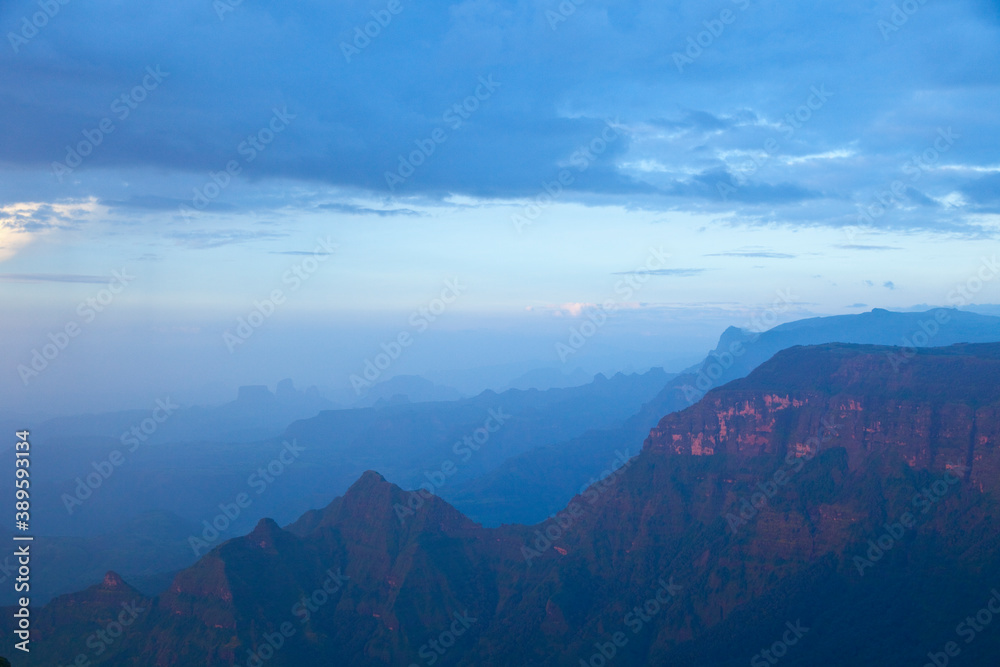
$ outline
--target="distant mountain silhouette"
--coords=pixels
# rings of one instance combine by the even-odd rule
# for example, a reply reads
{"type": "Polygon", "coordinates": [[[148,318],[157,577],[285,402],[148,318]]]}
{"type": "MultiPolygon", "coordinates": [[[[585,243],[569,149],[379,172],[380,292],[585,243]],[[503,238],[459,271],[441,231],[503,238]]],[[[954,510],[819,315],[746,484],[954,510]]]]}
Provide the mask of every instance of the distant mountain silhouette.
{"type": "MultiPolygon", "coordinates": [[[[177,577],[167,593],[146,599],[111,572],[103,584],[56,600],[36,613],[39,665],[77,653],[84,639],[120,610],[126,596],[147,611],[98,665],[235,665],[266,654],[268,665],[403,665],[427,663],[470,666],[620,664],[743,665],[781,641],[783,666],[922,664],[956,637],[956,625],[995,598],[1000,567],[1000,343],[917,349],[904,366],[893,363],[899,348],[832,344],[784,350],[745,378],[711,391],[694,406],[663,418],[650,433],[641,453],[618,473],[587,489],[558,515],[539,525],[482,528],[433,495],[402,519],[414,495],[367,471],[342,497],[283,528],[265,519],[249,534],[220,545],[177,577]]],[[[963,664],[992,665],[1000,651],[1000,633],[982,631],[960,644],[963,664]]]]}
{"type": "Polygon", "coordinates": [[[436,384],[422,377],[414,375],[398,375],[376,384],[362,394],[360,398],[354,403],[353,407],[369,407],[380,403],[405,402],[415,403],[459,400],[464,396],[456,389],[436,384]]]}
{"type": "MultiPolygon", "coordinates": [[[[52,438],[41,430],[33,434],[36,451],[32,462],[46,474],[37,481],[33,520],[39,535],[53,536],[46,541],[47,557],[36,564],[39,574],[34,593],[39,601],[80,586],[101,570],[116,569],[144,590],[159,590],[166,574],[188,565],[197,558],[188,538],[204,533],[203,521],[210,521],[241,492],[253,502],[228,524],[219,541],[247,531],[264,515],[287,521],[345,491],[365,469],[378,468],[392,480],[412,488],[436,481],[435,491],[494,468],[507,458],[538,446],[558,442],[589,429],[617,424],[657,393],[671,377],[659,368],[641,375],[619,375],[567,389],[491,392],[459,401],[385,404],[371,408],[326,411],[288,426],[281,437],[247,442],[140,442],[132,452],[118,437],[52,438]],[[274,463],[287,443],[296,443],[297,454],[288,465],[274,463]],[[145,513],[176,518],[176,522],[157,523],[138,519],[145,513]],[[282,473],[267,483],[269,464],[282,473]],[[489,422],[491,434],[483,429],[493,413],[504,423],[489,422]],[[118,452],[120,465],[110,465],[111,452],[118,452]],[[448,460],[455,466],[446,475],[440,471],[448,460]],[[73,568],[63,566],[73,558],[80,558],[73,568]]],[[[248,412],[270,410],[286,390],[273,394],[262,387],[243,388],[231,409],[248,412]]],[[[12,602],[12,588],[0,590],[0,604],[12,602]]]]}
{"type": "MultiPolygon", "coordinates": [[[[749,366],[781,346],[846,338],[902,343],[942,314],[954,315],[929,342],[1000,339],[1000,319],[951,310],[896,314],[878,310],[860,315],[814,319],[791,323],[757,335],[731,327],[697,372],[674,377],[659,371],[607,380],[603,376],[585,386],[548,392],[514,391],[445,403],[383,405],[377,408],[329,412],[287,429],[285,438],[299,438],[307,448],[300,463],[290,466],[279,484],[269,485],[222,537],[249,530],[260,517],[270,515],[285,521],[345,490],[364,469],[374,468],[405,488],[415,488],[437,476],[446,460],[455,461],[458,470],[434,491],[475,520],[491,525],[538,522],[560,509],[583,488],[637,452],[638,444],[663,415],[682,409],[697,397],[699,379],[717,384],[745,374],[749,366]],[[517,416],[476,452],[463,445],[456,455],[454,444],[481,428],[489,410],[499,407],[517,416]],[[727,368],[720,362],[732,344],[745,340],[743,351],[727,368]]],[[[217,515],[219,504],[248,489],[248,477],[280,451],[284,437],[239,444],[223,444],[207,440],[152,447],[144,445],[131,455],[117,437],[46,437],[45,428],[35,431],[36,464],[47,473],[39,482],[34,521],[42,534],[67,536],[52,540],[53,549],[70,554],[91,538],[102,547],[92,549],[72,578],[61,572],[39,578],[39,600],[79,586],[100,569],[118,569],[147,590],[157,590],[166,574],[194,560],[185,537],[164,527],[162,534],[143,533],[161,545],[152,561],[114,526],[126,526],[142,513],[165,511],[194,526],[217,515]],[[128,460],[81,506],[68,513],[64,497],[77,493],[81,479],[116,449],[125,452],[128,460]]],[[[315,392],[299,392],[284,380],[273,395],[261,389],[245,389],[239,400],[220,409],[180,413],[178,421],[195,438],[199,423],[218,417],[224,425],[214,430],[232,433],[245,414],[279,415],[280,405],[293,404],[308,412],[323,405],[315,392]]],[[[113,434],[141,422],[150,415],[142,412],[99,428],[86,419],[79,423],[113,434]]],[[[14,594],[9,589],[0,599],[8,603],[14,594]]],[[[64,559],[53,555],[53,568],[64,559]]]]}
{"type": "Polygon", "coordinates": [[[526,390],[534,388],[541,390],[578,386],[588,383],[594,378],[579,368],[574,369],[571,373],[565,373],[561,370],[556,368],[539,368],[528,372],[514,379],[508,384],[508,388],[526,390]]]}
{"type": "Polygon", "coordinates": [[[968,342],[1000,342],[1000,318],[950,309],[902,313],[876,309],[863,314],[813,318],[787,323],[761,333],[730,327],[721,336],[718,344],[702,363],[670,380],[658,395],[618,428],[589,432],[564,442],[530,451],[513,458],[480,479],[468,480],[442,490],[442,496],[472,518],[490,526],[507,522],[533,523],[558,510],[583,487],[609,469],[632,442],[637,442],[664,415],[680,410],[694,403],[708,390],[746,375],[780,351],[798,345],[814,345],[833,342],[904,346],[892,360],[903,366],[914,349],[968,342]]]}
{"type": "MultiPolygon", "coordinates": [[[[131,518],[120,525],[110,527],[101,534],[84,537],[43,537],[34,542],[32,601],[37,604],[46,602],[56,595],[79,590],[98,578],[109,568],[120,572],[140,589],[152,593],[165,589],[175,573],[190,564],[192,552],[187,538],[199,528],[196,522],[183,520],[169,512],[153,511],[131,518]]],[[[0,590],[0,604],[14,605],[19,595],[12,586],[3,586],[0,590]]],[[[16,558],[9,554],[0,555],[0,572],[16,570],[16,558]]]]}
{"type": "Polygon", "coordinates": [[[293,421],[313,416],[324,410],[338,407],[322,397],[314,386],[302,391],[296,390],[291,380],[280,381],[274,394],[265,386],[243,386],[238,389],[236,400],[216,407],[182,407],[175,404],[169,396],[164,396],[145,409],[90,415],[55,418],[42,423],[35,429],[37,437],[48,439],[74,437],[117,437],[150,418],[155,411],[158,416],[170,414],[164,421],[158,422],[153,432],[144,435],[149,443],[205,441],[246,441],[261,440],[278,435],[293,421]]]}

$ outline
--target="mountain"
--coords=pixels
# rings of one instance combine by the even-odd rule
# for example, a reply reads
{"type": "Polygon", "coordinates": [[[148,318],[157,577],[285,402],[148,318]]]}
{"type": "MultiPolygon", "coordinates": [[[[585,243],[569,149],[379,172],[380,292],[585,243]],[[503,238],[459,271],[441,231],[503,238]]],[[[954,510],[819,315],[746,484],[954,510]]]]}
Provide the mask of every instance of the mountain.
{"type": "MultiPolygon", "coordinates": [[[[191,564],[193,558],[187,537],[198,532],[198,525],[166,512],[150,512],[131,518],[120,525],[111,527],[102,534],[85,537],[46,536],[35,541],[32,568],[35,582],[31,598],[35,604],[41,604],[60,594],[79,590],[102,576],[109,568],[117,571],[146,593],[155,593],[165,589],[175,573],[191,564]]],[[[17,561],[12,552],[0,556],[0,584],[13,580],[16,575],[17,561]]],[[[0,590],[0,604],[14,604],[19,596],[12,586],[4,585],[0,590]]]]}
{"type": "MultiPolygon", "coordinates": [[[[952,310],[904,313],[877,310],[859,315],[803,320],[757,334],[730,327],[699,369],[674,378],[660,371],[608,379],[603,376],[581,387],[549,391],[514,391],[443,403],[381,405],[376,408],[313,413],[324,405],[314,390],[301,392],[284,380],[273,393],[263,387],[242,387],[237,400],[218,409],[184,408],[156,429],[133,453],[114,435],[149,418],[149,413],[119,416],[102,427],[99,420],[45,424],[33,433],[38,449],[35,462],[47,473],[40,479],[34,521],[48,540],[54,572],[40,577],[39,600],[82,586],[100,571],[114,568],[146,591],[157,591],[168,574],[195,561],[196,556],[187,539],[205,530],[181,532],[164,523],[160,535],[152,532],[158,524],[145,522],[140,547],[130,535],[130,524],[144,513],[167,512],[188,526],[212,520],[238,493],[248,493],[254,503],[229,524],[221,539],[250,530],[263,515],[286,522],[344,490],[366,469],[375,469],[406,489],[431,483],[435,492],[475,521],[494,526],[504,523],[535,523],[561,509],[576,494],[638,452],[638,445],[662,416],[689,406],[700,394],[699,383],[717,384],[746,374],[748,368],[783,346],[832,340],[929,343],[1000,339],[1000,319],[952,310]],[[258,431],[258,441],[217,442],[196,435],[239,434],[244,419],[279,421],[299,413],[282,413],[282,406],[305,411],[312,417],[293,426],[281,426],[285,437],[265,439],[277,426],[258,431]],[[296,438],[305,449],[273,485],[254,473],[281,454],[284,443],[296,438]],[[474,436],[492,408],[516,416],[477,450],[459,441],[474,436]],[[71,578],[59,564],[81,553],[89,554],[71,578]],[[933,330],[932,322],[942,326],[927,342],[912,333],[933,330]],[[453,474],[442,481],[441,466],[451,460],[456,466],[453,474]],[[122,452],[124,465],[109,467],[109,453],[122,452]],[[89,477],[99,488],[91,489],[77,481],[89,477]],[[156,544],[155,558],[147,559],[147,544],[156,544]],[[167,440],[172,425],[181,442],[167,440]],[[86,437],[69,435],[76,430],[91,434],[86,437]],[[102,478],[92,477],[102,465],[102,478]]],[[[12,602],[14,591],[0,593],[0,604],[12,602]]]]}
{"type": "Polygon", "coordinates": [[[572,373],[565,373],[559,369],[549,367],[534,369],[510,381],[508,388],[526,390],[534,388],[540,390],[569,387],[582,385],[591,381],[592,377],[579,368],[575,368],[572,373]]]}
{"type": "MultiPolygon", "coordinates": [[[[44,424],[31,433],[38,451],[33,462],[46,472],[40,480],[33,518],[40,534],[83,537],[96,536],[145,512],[167,511],[197,525],[217,514],[219,505],[246,491],[255,501],[253,508],[241,516],[238,529],[250,529],[260,517],[270,515],[287,522],[333,494],[342,493],[366,468],[379,468],[392,481],[417,486],[449,459],[459,466],[448,484],[483,473],[501,464],[509,456],[620,422],[656,394],[671,377],[659,368],[643,374],[601,377],[584,386],[544,391],[485,392],[474,398],[446,402],[385,404],[378,407],[323,411],[285,425],[277,438],[262,430],[256,440],[153,439],[175,419],[192,425],[191,409],[144,431],[138,418],[139,433],[126,429],[121,437],[106,429],[101,436],[90,430],[71,438],[57,435],[70,428],[65,422],[57,430],[44,424]],[[483,427],[497,428],[483,441],[483,427]],[[491,412],[504,416],[501,425],[491,418],[491,412]],[[465,438],[479,438],[485,444],[464,442],[465,438]],[[286,451],[294,440],[296,457],[286,451]],[[268,473],[268,465],[281,474],[268,473]],[[273,463],[281,455],[286,462],[273,463]]],[[[243,413],[262,413],[280,398],[263,387],[244,387],[232,408],[232,419],[243,413]]],[[[228,424],[230,407],[203,414],[206,420],[213,414],[228,424]]]]}
{"type": "MultiPolygon", "coordinates": [[[[33,524],[46,541],[41,546],[35,597],[38,602],[81,587],[106,570],[114,569],[145,591],[157,592],[169,582],[167,575],[189,565],[218,542],[250,530],[261,517],[270,516],[286,522],[344,492],[366,469],[377,468],[396,483],[414,488],[426,483],[436,490],[483,473],[527,449],[557,442],[591,429],[617,424],[656,394],[671,377],[659,368],[643,374],[600,376],[586,385],[564,389],[494,392],[459,401],[391,404],[362,409],[325,411],[287,426],[281,438],[262,438],[256,441],[137,441],[128,446],[117,436],[57,437],[44,428],[31,432],[35,449],[32,464],[45,473],[34,482],[33,524]],[[224,528],[217,536],[209,525],[217,519],[224,528]],[[242,493],[245,506],[231,509],[242,493]]],[[[237,402],[239,410],[264,412],[294,389],[284,382],[274,394],[265,387],[242,387],[237,402]]],[[[0,590],[0,604],[11,604],[17,597],[11,586],[0,590]]],[[[7,566],[0,557],[0,584],[7,566]]],[[[226,410],[214,412],[222,420],[228,419],[226,410]]]]}
{"type": "Polygon", "coordinates": [[[142,428],[144,421],[154,426],[147,426],[142,433],[142,443],[226,441],[252,441],[277,436],[293,421],[314,416],[324,410],[335,409],[336,405],[323,398],[314,386],[299,392],[290,379],[279,381],[274,394],[264,385],[243,386],[238,388],[236,400],[217,407],[183,407],[174,403],[169,396],[164,396],[150,404],[148,409],[54,418],[44,422],[34,429],[36,438],[55,440],[70,438],[127,437],[136,428],[142,428]]]}
{"type": "MultiPolygon", "coordinates": [[[[791,665],[922,664],[947,651],[969,665],[995,664],[1000,638],[979,613],[1000,596],[1000,343],[919,349],[902,365],[893,364],[900,348],[832,344],[784,350],[745,378],[711,391],[692,407],[666,416],[651,430],[640,455],[572,500],[563,511],[540,525],[483,528],[435,496],[418,499],[372,471],[364,474],[344,495],[283,529],[265,519],[248,535],[223,543],[175,578],[170,590],[151,602],[129,592],[147,611],[114,647],[114,657],[93,664],[139,665],[328,664],[363,665],[559,665],[640,664],[724,665],[781,663],[791,665]]],[[[110,575],[111,583],[58,599],[36,613],[39,664],[74,654],[92,627],[80,623],[81,609],[112,610],[125,583],[110,575]]]]}
{"type": "Polygon", "coordinates": [[[902,313],[878,309],[863,314],[805,319],[784,324],[759,333],[730,326],[721,336],[717,346],[700,364],[670,380],[656,396],[622,424],[611,429],[589,431],[577,437],[516,456],[480,478],[461,482],[442,490],[442,496],[474,520],[493,526],[507,522],[534,523],[553,513],[610,468],[621,465],[621,454],[635,455],[621,444],[639,441],[662,416],[690,406],[712,388],[744,376],[782,350],[799,345],[814,345],[833,342],[900,346],[892,359],[896,365],[903,365],[914,351],[928,346],[945,346],[963,342],[1000,342],[1000,318],[949,309],[902,313]]]}
{"type": "Polygon", "coordinates": [[[424,402],[456,401],[464,397],[457,389],[436,384],[422,377],[414,375],[399,375],[376,384],[362,394],[356,401],[352,407],[369,407],[380,403],[391,402],[399,396],[405,402],[415,403],[424,402]]]}

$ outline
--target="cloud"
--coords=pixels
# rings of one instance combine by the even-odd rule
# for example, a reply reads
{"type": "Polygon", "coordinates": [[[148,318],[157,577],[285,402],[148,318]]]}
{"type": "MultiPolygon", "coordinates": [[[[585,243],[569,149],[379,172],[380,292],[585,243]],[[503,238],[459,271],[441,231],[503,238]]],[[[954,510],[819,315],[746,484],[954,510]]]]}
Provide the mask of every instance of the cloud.
{"type": "Polygon", "coordinates": [[[579,317],[585,309],[596,308],[596,304],[586,303],[564,303],[558,309],[574,317],[579,317]]]}
{"type": "Polygon", "coordinates": [[[634,271],[622,272],[617,272],[613,275],[650,275],[655,276],[686,277],[700,275],[709,269],[701,268],[677,268],[675,269],[661,269],[638,272],[634,271]]]}
{"type": "MultiPolygon", "coordinates": [[[[178,210],[182,205],[191,207],[191,200],[151,195],[137,195],[125,200],[102,199],[98,201],[100,205],[110,208],[139,209],[159,211],[160,210],[178,210]]],[[[211,206],[217,210],[222,210],[228,207],[213,202],[211,206]]]]}
{"type": "Polygon", "coordinates": [[[416,211],[411,209],[402,208],[390,209],[377,209],[350,204],[340,203],[327,203],[318,205],[317,208],[355,215],[373,215],[381,217],[398,216],[417,216],[421,214],[416,211]]]}
{"type": "Polygon", "coordinates": [[[841,244],[834,247],[847,250],[872,251],[897,250],[902,250],[902,248],[894,246],[874,245],[852,244],[841,244]]]}
{"type": "Polygon", "coordinates": [[[40,274],[0,273],[0,282],[37,283],[53,282],[62,283],[72,283],[103,284],[108,282],[109,278],[100,276],[90,275],[68,274],[40,274]]]}
{"type": "MultiPolygon", "coordinates": [[[[748,119],[745,117],[741,119],[734,117],[720,117],[704,110],[686,110],[676,119],[656,118],[649,120],[652,124],[672,130],[694,130],[702,132],[710,132],[728,129],[748,119]]],[[[757,116],[752,112],[745,112],[752,120],[757,121],[757,116]]]]}
{"type": "Polygon", "coordinates": [[[786,259],[796,258],[798,255],[783,253],[755,251],[749,252],[732,252],[708,254],[704,256],[715,257],[736,257],[759,258],[786,259]]]}
{"type": "Polygon", "coordinates": [[[269,254],[283,255],[300,256],[315,256],[320,255],[323,253],[318,253],[314,250],[312,251],[269,251],[268,255],[269,254]]]}
{"type": "Polygon", "coordinates": [[[712,168],[690,177],[673,179],[661,186],[661,194],[686,198],[706,199],[717,204],[743,203],[748,204],[786,204],[822,198],[822,192],[791,182],[768,183],[745,179],[725,168],[712,168]]]}
{"type": "Polygon", "coordinates": [[[227,245],[263,240],[269,240],[287,237],[290,234],[279,232],[257,232],[235,229],[213,231],[199,230],[173,232],[166,235],[182,245],[192,249],[204,249],[215,248],[227,245]]]}
{"type": "MultiPolygon", "coordinates": [[[[291,189],[343,188],[373,198],[443,201],[453,195],[508,200],[534,196],[567,168],[575,180],[561,196],[566,201],[736,214],[753,223],[838,226],[903,173],[903,165],[932,145],[938,127],[954,126],[962,136],[949,151],[946,161],[968,169],[929,169],[920,175],[919,192],[910,186],[906,207],[879,222],[904,229],[970,230],[969,213],[1000,208],[991,171],[1000,130],[992,115],[998,74],[981,63],[1000,60],[1000,26],[973,0],[929,4],[888,48],[874,26],[885,6],[854,0],[818,7],[792,4],[738,13],[739,22],[682,72],[671,60],[712,15],[703,5],[635,0],[587,2],[554,31],[546,19],[547,4],[517,0],[461,0],[450,5],[413,3],[349,62],[336,47],[372,18],[368,2],[241,3],[221,21],[205,0],[177,0],[138,14],[121,13],[105,3],[81,4],[71,20],[59,16],[18,52],[0,49],[6,126],[18,130],[0,134],[4,170],[33,173],[40,200],[95,196],[108,208],[157,211],[185,201],[234,161],[253,193],[231,186],[212,205],[215,211],[241,207],[258,193],[273,193],[276,209],[291,189]],[[104,118],[114,126],[61,183],[51,167],[90,135],[104,118]],[[149,66],[170,74],[127,114],[112,104],[140,84],[149,66]],[[246,144],[284,107],[294,119],[261,150],[246,144]],[[168,184],[138,186],[126,195],[118,186],[140,170],[164,174],[168,184]],[[833,94],[804,121],[791,121],[821,83],[833,94]],[[406,163],[414,172],[392,191],[385,178],[406,163]],[[950,192],[963,192],[969,205],[945,207],[937,203],[950,192]],[[168,43],[139,37],[151,34],[185,34],[186,39],[168,43]],[[749,164],[754,166],[740,187],[720,193],[749,164]],[[963,49],[949,50],[936,38],[953,34],[963,49]],[[609,120],[618,131],[615,141],[600,141],[609,120]],[[482,80],[498,83],[487,96],[482,80]]],[[[409,208],[330,203],[326,209],[354,215],[413,215],[409,208]]],[[[18,25],[22,11],[9,2],[0,9],[0,25],[18,25]]],[[[0,196],[12,197],[15,185],[0,185],[0,196]]]]}
{"type": "Polygon", "coordinates": [[[966,183],[961,190],[968,198],[984,210],[993,211],[1000,209],[1000,174],[989,174],[966,183]]]}
{"type": "Polygon", "coordinates": [[[895,290],[896,288],[895,284],[891,281],[887,281],[883,283],[883,287],[884,287],[890,290],[895,290]]]}
{"type": "MultiPolygon", "coordinates": [[[[579,317],[588,310],[601,310],[602,306],[599,304],[586,302],[569,302],[558,305],[529,306],[524,309],[529,312],[535,312],[548,313],[556,317],[565,317],[567,316],[575,318],[579,317]]],[[[616,312],[624,310],[636,310],[641,308],[645,305],[638,302],[615,302],[615,308],[616,312]]]]}

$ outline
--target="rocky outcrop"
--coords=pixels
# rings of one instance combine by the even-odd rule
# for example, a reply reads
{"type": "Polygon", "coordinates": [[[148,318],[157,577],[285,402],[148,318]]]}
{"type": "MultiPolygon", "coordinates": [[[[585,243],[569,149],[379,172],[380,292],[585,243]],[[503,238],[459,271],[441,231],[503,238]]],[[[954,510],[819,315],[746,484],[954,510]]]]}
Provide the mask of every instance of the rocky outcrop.
{"type": "Polygon", "coordinates": [[[785,350],[752,375],[713,391],[693,408],[665,417],[651,432],[644,447],[654,453],[699,456],[724,455],[737,460],[766,455],[803,457],[814,449],[841,448],[847,453],[851,469],[873,464],[889,452],[902,458],[914,469],[957,470],[978,486],[998,490],[1000,464],[1000,361],[993,356],[995,345],[973,345],[926,349],[900,364],[899,349],[840,345],[785,350]]]}

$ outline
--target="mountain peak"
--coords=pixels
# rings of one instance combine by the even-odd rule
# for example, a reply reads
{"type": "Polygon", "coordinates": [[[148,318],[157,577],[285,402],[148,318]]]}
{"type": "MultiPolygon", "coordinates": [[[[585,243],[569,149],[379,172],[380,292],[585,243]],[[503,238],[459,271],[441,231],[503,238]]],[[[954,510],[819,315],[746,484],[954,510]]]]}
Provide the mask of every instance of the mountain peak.
{"type": "Polygon", "coordinates": [[[736,341],[741,341],[748,338],[748,332],[740,327],[734,326],[728,326],[720,336],[719,345],[721,347],[736,341]]]}
{"type": "Polygon", "coordinates": [[[258,523],[254,529],[246,538],[249,542],[263,549],[269,549],[275,546],[276,537],[282,530],[273,519],[267,518],[263,518],[258,523]]]}
{"type": "Polygon", "coordinates": [[[361,476],[348,490],[348,494],[353,490],[359,490],[375,488],[390,484],[381,474],[373,470],[366,470],[361,476]]]}
{"type": "Polygon", "coordinates": [[[108,571],[105,576],[101,585],[100,588],[104,590],[115,591],[125,590],[129,588],[128,584],[125,582],[119,574],[113,571],[108,571]]]}
{"type": "Polygon", "coordinates": [[[268,404],[274,402],[275,398],[266,385],[248,385],[238,387],[237,400],[238,403],[245,403],[268,404]]]}

